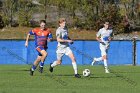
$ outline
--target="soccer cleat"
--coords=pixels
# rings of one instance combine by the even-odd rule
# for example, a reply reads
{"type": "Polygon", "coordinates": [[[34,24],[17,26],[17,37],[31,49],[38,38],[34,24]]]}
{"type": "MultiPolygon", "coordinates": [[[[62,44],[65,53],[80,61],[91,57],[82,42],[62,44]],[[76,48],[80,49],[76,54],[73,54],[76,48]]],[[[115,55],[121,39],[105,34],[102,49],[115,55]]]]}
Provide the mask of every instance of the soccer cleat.
{"type": "Polygon", "coordinates": [[[96,61],[95,62],[95,58],[94,57],[92,64],[91,62],[92,67],[96,61]]]}
{"type": "Polygon", "coordinates": [[[31,69],[30,70],[30,75],[33,76],[34,71],[31,69]]]}
{"type": "Polygon", "coordinates": [[[52,62],[51,64],[50,62],[50,66],[49,71],[52,72],[53,72],[53,67],[51,67],[52,62]]]}
{"type": "Polygon", "coordinates": [[[75,74],[76,79],[77,78],[81,78],[82,77],[78,74],[75,74]]]}
{"type": "Polygon", "coordinates": [[[43,67],[40,67],[39,65],[39,72],[42,73],[43,73],[43,67]]]}
{"type": "Polygon", "coordinates": [[[110,73],[108,69],[105,69],[105,73],[110,73]]]}

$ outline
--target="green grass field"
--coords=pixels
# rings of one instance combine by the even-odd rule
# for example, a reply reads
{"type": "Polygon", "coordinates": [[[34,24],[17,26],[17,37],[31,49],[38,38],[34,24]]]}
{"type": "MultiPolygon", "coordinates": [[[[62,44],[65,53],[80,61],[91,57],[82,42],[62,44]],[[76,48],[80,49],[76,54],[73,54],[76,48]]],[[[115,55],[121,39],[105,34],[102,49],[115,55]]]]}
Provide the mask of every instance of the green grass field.
{"type": "Polygon", "coordinates": [[[138,66],[110,66],[111,73],[107,74],[104,73],[104,70],[102,66],[79,66],[79,72],[82,76],[82,71],[86,68],[90,69],[91,73],[91,76],[89,77],[75,78],[73,75],[73,71],[72,66],[66,66],[62,65],[55,68],[53,73],[50,73],[48,70],[49,67],[47,66],[44,67],[44,73],[39,73],[37,69],[35,72],[33,77],[29,75],[29,70],[30,66],[28,65],[0,65],[0,93],[139,93],[140,89],[140,67],[138,66]]]}

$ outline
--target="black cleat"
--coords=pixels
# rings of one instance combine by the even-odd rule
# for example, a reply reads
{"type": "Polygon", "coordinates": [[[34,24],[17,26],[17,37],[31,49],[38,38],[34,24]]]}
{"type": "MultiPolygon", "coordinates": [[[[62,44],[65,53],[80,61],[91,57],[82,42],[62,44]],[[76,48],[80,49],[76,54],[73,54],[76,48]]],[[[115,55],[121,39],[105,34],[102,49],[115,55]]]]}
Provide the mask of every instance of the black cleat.
{"type": "Polygon", "coordinates": [[[50,66],[49,71],[52,72],[53,72],[53,67],[51,67],[52,62],[51,64],[50,62],[50,66]]]}
{"type": "Polygon", "coordinates": [[[75,74],[76,79],[77,78],[81,78],[82,77],[78,74],[75,74]]]}
{"type": "Polygon", "coordinates": [[[43,73],[43,67],[40,67],[39,65],[39,72],[42,73],[43,73]]]}
{"type": "Polygon", "coordinates": [[[33,72],[31,68],[30,70],[30,75],[33,76],[34,70],[33,72]]]}

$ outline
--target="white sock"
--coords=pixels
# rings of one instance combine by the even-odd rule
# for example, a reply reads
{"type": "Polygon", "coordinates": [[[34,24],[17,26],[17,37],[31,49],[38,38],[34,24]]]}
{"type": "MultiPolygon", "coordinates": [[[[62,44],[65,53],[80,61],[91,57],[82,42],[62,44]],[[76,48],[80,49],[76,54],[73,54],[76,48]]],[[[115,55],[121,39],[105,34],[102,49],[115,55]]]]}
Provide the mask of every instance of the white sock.
{"type": "Polygon", "coordinates": [[[102,57],[100,57],[98,58],[93,59],[96,61],[102,61],[102,57]]]}
{"type": "Polygon", "coordinates": [[[107,69],[108,69],[107,61],[108,60],[104,59],[104,68],[107,69]]]}
{"type": "Polygon", "coordinates": [[[74,73],[77,74],[77,66],[76,62],[72,62],[73,70],[74,68],[74,73]]]}
{"type": "Polygon", "coordinates": [[[51,63],[51,67],[54,67],[58,65],[57,62],[58,61],[54,61],[52,65],[51,63]]]}

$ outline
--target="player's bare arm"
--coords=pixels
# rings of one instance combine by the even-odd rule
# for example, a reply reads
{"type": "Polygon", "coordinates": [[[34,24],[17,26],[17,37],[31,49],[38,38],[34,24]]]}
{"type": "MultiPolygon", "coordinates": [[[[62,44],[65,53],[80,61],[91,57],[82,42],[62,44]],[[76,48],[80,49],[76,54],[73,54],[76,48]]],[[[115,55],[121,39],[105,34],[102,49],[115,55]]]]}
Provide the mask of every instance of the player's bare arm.
{"type": "Polygon", "coordinates": [[[114,38],[110,37],[109,37],[108,41],[109,39],[109,42],[114,38]]]}
{"type": "Polygon", "coordinates": [[[113,38],[113,34],[112,32],[109,38],[109,43],[113,38]]]}
{"type": "Polygon", "coordinates": [[[98,42],[102,42],[100,38],[98,37],[96,37],[96,39],[98,42]]]}
{"type": "Polygon", "coordinates": [[[102,40],[99,38],[101,37],[96,37],[96,40],[101,43],[103,44],[101,45],[105,45],[104,41],[103,43],[102,40]]]}
{"type": "Polygon", "coordinates": [[[66,42],[70,43],[74,41],[70,40],[65,40],[58,37],[57,36],[57,41],[60,42],[66,42]]]}
{"type": "Polygon", "coordinates": [[[25,45],[25,47],[28,47],[28,43],[30,35],[31,34],[27,34],[25,45]]]}

